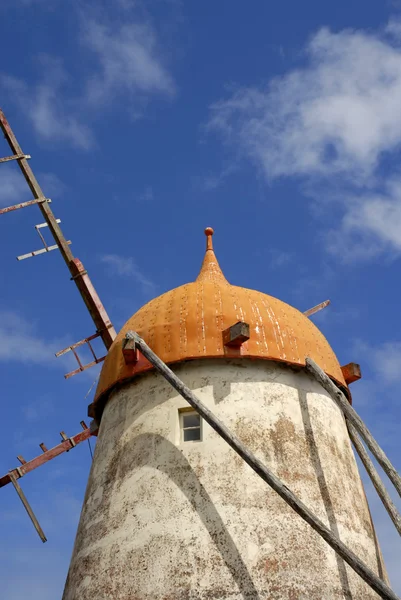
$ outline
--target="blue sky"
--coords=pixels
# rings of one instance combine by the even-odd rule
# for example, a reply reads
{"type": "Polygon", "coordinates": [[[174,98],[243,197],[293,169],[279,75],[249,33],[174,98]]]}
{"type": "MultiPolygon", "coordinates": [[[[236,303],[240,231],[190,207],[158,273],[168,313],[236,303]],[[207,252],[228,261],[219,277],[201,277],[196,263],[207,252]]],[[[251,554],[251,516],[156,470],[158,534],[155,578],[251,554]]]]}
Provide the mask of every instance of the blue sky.
{"type": "MultiPolygon", "coordinates": [[[[401,2],[336,1],[227,2],[131,1],[2,0],[0,8],[0,102],[25,152],[33,156],[31,164],[76,254],[83,261],[117,329],[149,298],[195,278],[204,252],[203,227],[214,226],[217,256],[229,282],[269,293],[303,310],[329,298],[333,304],[314,318],[334,348],[341,363],[360,362],[364,378],[352,386],[355,406],[400,471],[401,467],[399,390],[401,381],[401,333],[399,328],[401,225],[401,2]]],[[[59,442],[58,432],[77,433],[93,393],[85,396],[98,372],[93,369],[66,382],[62,375],[73,367],[69,359],[54,359],[54,352],[93,333],[93,325],[57,251],[18,263],[14,257],[41,247],[34,225],[43,221],[35,207],[0,217],[3,284],[0,302],[0,367],[3,389],[0,465],[2,473],[17,465],[16,454],[34,457],[42,440],[49,447],[59,442]]],[[[21,483],[49,540],[42,545],[10,485],[2,489],[0,572],[7,600],[16,600],[28,594],[31,599],[52,600],[61,596],[90,465],[89,448],[84,444],[24,478],[21,483]]],[[[367,482],[372,511],[394,589],[401,595],[398,536],[367,482]]],[[[32,198],[15,164],[0,165],[0,206],[6,206],[32,198]]],[[[9,155],[8,145],[1,141],[1,156],[9,155]]]]}

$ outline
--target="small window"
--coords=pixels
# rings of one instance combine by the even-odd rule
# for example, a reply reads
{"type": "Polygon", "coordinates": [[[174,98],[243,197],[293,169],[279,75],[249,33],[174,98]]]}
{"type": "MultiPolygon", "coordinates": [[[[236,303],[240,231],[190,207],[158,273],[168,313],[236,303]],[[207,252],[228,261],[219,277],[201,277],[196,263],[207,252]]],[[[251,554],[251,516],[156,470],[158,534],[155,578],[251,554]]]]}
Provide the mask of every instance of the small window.
{"type": "Polygon", "coordinates": [[[192,441],[201,441],[202,437],[202,427],[201,418],[199,414],[195,411],[191,410],[192,411],[180,411],[180,421],[181,437],[181,441],[185,442],[192,441]]]}

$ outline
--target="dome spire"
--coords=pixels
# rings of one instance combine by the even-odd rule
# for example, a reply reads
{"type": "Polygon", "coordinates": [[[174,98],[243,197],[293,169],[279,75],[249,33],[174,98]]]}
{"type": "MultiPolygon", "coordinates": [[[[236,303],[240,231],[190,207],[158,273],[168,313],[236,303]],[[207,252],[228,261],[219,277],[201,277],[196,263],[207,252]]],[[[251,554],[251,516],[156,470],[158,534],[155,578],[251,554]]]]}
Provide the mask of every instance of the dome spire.
{"type": "Polygon", "coordinates": [[[220,267],[214,252],[212,238],[214,231],[211,227],[207,227],[204,231],[206,238],[206,251],[202,266],[196,281],[200,282],[203,281],[218,281],[221,283],[228,283],[220,267]]]}

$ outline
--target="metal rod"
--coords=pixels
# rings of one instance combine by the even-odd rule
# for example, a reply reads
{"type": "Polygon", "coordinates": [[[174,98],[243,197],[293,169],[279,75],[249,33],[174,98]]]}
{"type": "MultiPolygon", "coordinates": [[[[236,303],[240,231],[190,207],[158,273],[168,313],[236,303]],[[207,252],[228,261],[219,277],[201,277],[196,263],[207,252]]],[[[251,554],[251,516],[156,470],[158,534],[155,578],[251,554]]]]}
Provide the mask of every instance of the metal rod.
{"type": "Polygon", "coordinates": [[[348,420],[352,424],[363,439],[393,484],[401,497],[401,478],[397,471],[362,420],[348,401],[342,392],[331,380],[324,372],[309,356],[306,360],[306,370],[314,376],[314,377],[330,395],[342,411],[348,420]]]}
{"type": "Polygon", "coordinates": [[[347,426],[350,438],[378,494],[383,504],[395,526],[399,534],[401,535],[401,517],[396,507],[392,501],[369,455],[360,439],[354,426],[346,419],[347,426]]]}
{"type": "Polygon", "coordinates": [[[308,310],[304,312],[304,315],[308,317],[314,314],[328,306],[330,304],[330,300],[327,300],[323,302],[308,310]]]}
{"type": "Polygon", "coordinates": [[[284,499],[286,503],[306,521],[351,567],[373,590],[386,600],[400,600],[392,590],[366,565],[336,536],[298,498],[252,453],[242,443],[194,394],[148,346],[137,333],[131,331],[126,334],[126,339],[134,339],[138,348],[143,355],[203,418],[258,475],[284,499]]]}
{"type": "Polygon", "coordinates": [[[24,494],[13,473],[14,472],[10,472],[9,475],[12,483],[24,506],[33,524],[43,543],[45,543],[47,540],[43,531],[29,504],[24,494]]]}

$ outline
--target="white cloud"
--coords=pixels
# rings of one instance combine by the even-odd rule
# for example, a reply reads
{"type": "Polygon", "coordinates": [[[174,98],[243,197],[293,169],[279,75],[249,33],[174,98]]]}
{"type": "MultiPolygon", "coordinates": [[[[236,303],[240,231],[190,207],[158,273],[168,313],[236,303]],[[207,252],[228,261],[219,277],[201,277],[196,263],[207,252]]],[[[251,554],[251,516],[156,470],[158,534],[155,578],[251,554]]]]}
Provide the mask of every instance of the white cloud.
{"type": "Polygon", "coordinates": [[[355,343],[356,350],[370,363],[378,378],[381,384],[390,385],[401,384],[401,342],[397,341],[390,341],[375,346],[360,342],[355,343]]]}
{"type": "Polygon", "coordinates": [[[0,310],[0,362],[14,361],[18,362],[36,364],[42,364],[48,366],[57,362],[54,356],[55,352],[63,348],[55,341],[47,341],[37,333],[34,326],[28,321],[15,312],[11,311],[0,310]]]}
{"type": "Polygon", "coordinates": [[[386,33],[395,38],[398,39],[401,37],[401,19],[392,17],[389,21],[385,29],[386,33]]]}
{"type": "Polygon", "coordinates": [[[94,20],[89,20],[86,24],[83,41],[88,48],[94,52],[101,66],[101,73],[94,73],[89,80],[87,88],[87,101],[91,104],[110,102],[116,95],[129,92],[131,103],[137,94],[161,94],[169,96],[173,96],[175,92],[175,86],[172,78],[164,66],[156,35],[150,25],[143,23],[136,23],[126,24],[117,29],[106,26],[94,20]]]}
{"type": "Polygon", "coordinates": [[[150,95],[173,97],[175,93],[175,85],[172,77],[164,65],[163,57],[155,30],[147,23],[138,21],[128,22],[118,27],[107,25],[86,16],[82,20],[84,28],[81,38],[85,51],[81,52],[82,58],[82,69],[86,69],[86,79],[81,82],[69,75],[60,59],[43,54],[37,58],[41,76],[30,86],[22,79],[6,73],[0,74],[0,89],[4,95],[8,95],[30,121],[38,137],[47,142],[64,142],[85,151],[94,146],[94,136],[88,123],[101,114],[100,110],[123,97],[124,107],[134,118],[141,117],[150,95]]]}
{"type": "Polygon", "coordinates": [[[326,240],[328,249],[348,260],[369,258],[386,250],[399,251],[401,244],[401,177],[395,175],[390,183],[384,185],[381,170],[382,159],[390,157],[398,160],[397,153],[401,145],[401,22],[395,19],[389,23],[385,32],[378,34],[349,30],[334,33],[324,27],[313,36],[306,47],[306,65],[272,80],[264,87],[239,88],[228,98],[215,103],[211,108],[207,129],[218,133],[229,146],[251,160],[268,180],[286,176],[302,178],[308,187],[308,194],[315,198],[323,189],[324,199],[320,198],[321,214],[325,214],[325,200],[336,201],[341,222],[330,231],[326,240]]]}
{"type": "Polygon", "coordinates": [[[334,33],[323,27],[310,41],[307,48],[308,66],[272,80],[266,88],[243,88],[236,91],[230,99],[221,101],[212,106],[209,127],[218,130],[229,139],[239,142],[243,149],[260,165],[267,177],[276,177],[284,175],[324,175],[336,173],[366,179],[373,175],[381,153],[397,148],[401,141],[401,49],[378,36],[350,30],[334,33]]]}
{"type": "MultiPolygon", "coordinates": [[[[9,165],[5,164],[0,166],[0,206],[6,206],[29,200],[33,198],[30,190],[21,171],[17,168],[14,168],[9,165]]],[[[49,173],[42,173],[38,175],[38,179],[47,197],[52,196],[56,196],[60,194],[65,190],[65,186],[55,174],[49,173]]]]}
{"type": "Polygon", "coordinates": [[[23,176],[19,170],[13,168],[7,164],[1,165],[0,174],[0,206],[5,206],[14,204],[31,199],[31,193],[23,176]]]}
{"type": "Polygon", "coordinates": [[[102,256],[101,260],[110,267],[111,272],[122,277],[131,277],[140,284],[144,292],[154,292],[156,285],[143,274],[136,264],[133,258],[129,257],[124,257],[114,254],[110,254],[102,256]]]}
{"type": "Polygon", "coordinates": [[[401,177],[397,176],[391,179],[378,191],[366,191],[359,195],[355,194],[347,196],[343,199],[346,207],[346,211],[339,226],[328,234],[327,241],[328,249],[335,254],[343,255],[343,257],[354,257],[368,258],[384,251],[388,251],[396,255],[401,251],[401,177]]]}
{"type": "Polygon", "coordinates": [[[63,141],[71,143],[75,147],[86,150],[93,146],[93,137],[88,126],[71,113],[65,102],[66,93],[63,87],[67,79],[61,65],[47,57],[40,58],[47,76],[41,81],[31,87],[18,78],[4,74],[0,76],[0,87],[13,99],[30,121],[38,137],[48,142],[63,141]],[[47,68],[51,62],[53,68],[47,68]]]}

